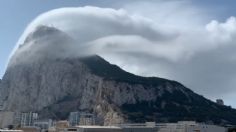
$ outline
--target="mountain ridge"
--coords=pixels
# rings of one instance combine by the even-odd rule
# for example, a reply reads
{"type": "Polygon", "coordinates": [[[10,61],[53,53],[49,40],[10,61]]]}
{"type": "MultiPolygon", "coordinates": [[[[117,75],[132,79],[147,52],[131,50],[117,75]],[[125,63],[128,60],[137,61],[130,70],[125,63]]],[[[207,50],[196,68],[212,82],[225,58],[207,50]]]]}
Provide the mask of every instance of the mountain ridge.
{"type": "MultiPolygon", "coordinates": [[[[15,63],[7,68],[7,70],[0,84],[0,100],[4,110],[25,112],[30,111],[40,112],[40,118],[66,119],[71,111],[88,111],[95,114],[99,120],[100,124],[106,124],[104,125],[115,124],[125,122],[143,122],[147,121],[166,122],[172,122],[182,120],[195,120],[201,122],[209,122],[217,124],[236,124],[236,110],[226,106],[219,105],[195,93],[180,83],[176,81],[155,77],[142,77],[127,72],[115,65],[111,64],[98,55],[92,55],[80,57],[54,57],[41,56],[34,61],[30,61],[26,63],[15,63]]],[[[47,41],[42,37],[36,41],[31,36],[31,40],[24,41],[32,44],[47,41]]],[[[29,54],[24,54],[24,52],[17,52],[32,59],[36,53],[42,53],[37,51],[29,54]]],[[[46,44],[56,45],[59,41],[49,41],[50,43],[46,42],[46,44]]],[[[60,33],[55,33],[60,35],[48,35],[51,37],[62,37],[60,33]]],[[[54,50],[61,50],[60,47],[54,50]]],[[[61,32],[59,29],[55,32],[61,32]]],[[[64,43],[69,41],[60,41],[64,43]]],[[[19,55],[16,55],[19,60],[19,55]]],[[[46,33],[40,35],[47,35],[46,33]]],[[[64,46],[63,43],[59,44],[64,46]]]]}

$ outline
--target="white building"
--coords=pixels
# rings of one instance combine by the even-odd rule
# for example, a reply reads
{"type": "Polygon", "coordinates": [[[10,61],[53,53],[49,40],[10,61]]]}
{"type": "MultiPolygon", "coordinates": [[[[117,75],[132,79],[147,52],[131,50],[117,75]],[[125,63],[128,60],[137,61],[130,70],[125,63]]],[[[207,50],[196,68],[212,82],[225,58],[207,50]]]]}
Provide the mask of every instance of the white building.
{"type": "Polygon", "coordinates": [[[22,113],[21,116],[21,124],[20,122],[21,127],[30,126],[34,126],[34,122],[38,119],[38,113],[28,112],[26,113],[22,113]]]}
{"type": "Polygon", "coordinates": [[[197,123],[193,121],[181,121],[177,123],[169,123],[157,124],[157,128],[160,130],[157,132],[226,132],[226,128],[214,125],[209,125],[205,124],[197,123]]]}
{"type": "Polygon", "coordinates": [[[70,126],[75,126],[79,124],[80,118],[80,112],[70,112],[69,118],[69,122],[70,126]]]}
{"type": "Polygon", "coordinates": [[[70,126],[83,125],[95,125],[95,118],[94,114],[83,112],[71,112],[69,116],[69,122],[70,126]]]}
{"type": "Polygon", "coordinates": [[[91,126],[85,125],[87,126],[81,126],[66,128],[65,127],[64,132],[122,132],[122,129],[120,127],[114,126],[91,126]]]}
{"type": "Polygon", "coordinates": [[[0,129],[0,132],[24,132],[21,130],[12,130],[0,129]]]}
{"type": "Polygon", "coordinates": [[[122,128],[122,132],[158,132],[158,128],[156,127],[156,123],[154,122],[145,122],[147,123],[135,124],[123,124],[119,126],[122,128]]]}
{"type": "Polygon", "coordinates": [[[42,132],[43,131],[45,130],[45,131],[49,129],[49,128],[53,126],[53,122],[52,119],[47,119],[45,120],[40,120],[34,121],[34,126],[40,128],[42,132]]]}
{"type": "Polygon", "coordinates": [[[174,123],[164,123],[156,124],[151,122],[142,124],[122,124],[115,126],[79,126],[66,128],[65,127],[64,132],[226,132],[226,128],[214,125],[210,125],[197,123],[193,121],[180,121],[182,122],[174,123]]]}

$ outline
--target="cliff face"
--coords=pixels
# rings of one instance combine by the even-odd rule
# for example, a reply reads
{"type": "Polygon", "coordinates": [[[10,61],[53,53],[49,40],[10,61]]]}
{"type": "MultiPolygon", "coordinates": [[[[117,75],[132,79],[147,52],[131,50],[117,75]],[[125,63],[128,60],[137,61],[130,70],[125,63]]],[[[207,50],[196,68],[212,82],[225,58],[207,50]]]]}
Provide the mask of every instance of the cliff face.
{"type": "MultiPolygon", "coordinates": [[[[108,103],[103,96],[113,88],[112,83],[110,82],[104,82],[102,78],[91,73],[88,68],[77,59],[67,60],[45,60],[39,61],[29,65],[19,65],[12,67],[8,69],[4,78],[4,89],[5,89],[4,93],[6,102],[5,101],[4,109],[14,111],[42,111],[42,116],[47,115],[52,116],[49,112],[55,112],[55,118],[66,118],[69,112],[77,110],[96,111],[103,116],[115,116],[106,114],[114,114],[108,112],[112,112],[113,108],[109,107],[107,103],[108,103]],[[51,108],[54,111],[50,111],[51,108]]],[[[119,97],[115,97],[117,101],[119,97]]]]}
{"type": "Polygon", "coordinates": [[[23,65],[17,65],[8,69],[4,77],[4,90],[5,100],[6,100],[4,109],[14,111],[14,110],[21,111],[42,111],[43,114],[51,116],[51,112],[55,113],[55,118],[65,118],[68,116],[68,112],[78,110],[93,111],[99,115],[107,122],[113,123],[113,120],[120,122],[123,121],[123,116],[120,108],[124,104],[135,104],[142,101],[155,101],[157,97],[162,95],[163,87],[169,85],[168,90],[178,89],[178,87],[172,87],[170,83],[167,80],[165,86],[161,86],[157,87],[151,86],[146,87],[141,84],[133,82],[132,83],[113,80],[109,78],[93,74],[91,69],[86,65],[85,61],[94,59],[102,61],[107,64],[103,59],[97,56],[93,56],[86,58],[79,59],[47,60],[43,60],[35,62],[31,64],[23,65]]]}
{"type": "MultiPolygon", "coordinates": [[[[30,61],[20,61],[20,63],[12,62],[13,65],[9,66],[0,84],[0,99],[4,110],[17,111],[35,111],[40,113],[41,118],[50,117],[56,119],[64,119],[68,117],[69,112],[77,110],[95,112],[101,123],[108,124],[127,122],[162,121],[162,122],[182,120],[210,121],[216,123],[236,123],[236,111],[226,106],[220,106],[210,101],[186,88],[178,82],[160,78],[150,77],[149,78],[137,76],[124,71],[117,66],[109,63],[97,55],[84,57],[43,57],[41,56],[30,61]]],[[[34,55],[34,51],[32,53],[24,51],[16,51],[24,53],[26,57],[34,55]]],[[[48,29],[43,29],[43,34],[47,33],[48,29]]],[[[20,58],[13,56],[14,62],[20,58]]],[[[50,29],[49,31],[54,34],[55,32],[50,29]]],[[[32,42],[28,38],[27,43],[32,42]]],[[[43,40],[37,40],[38,44],[43,40]]]]}

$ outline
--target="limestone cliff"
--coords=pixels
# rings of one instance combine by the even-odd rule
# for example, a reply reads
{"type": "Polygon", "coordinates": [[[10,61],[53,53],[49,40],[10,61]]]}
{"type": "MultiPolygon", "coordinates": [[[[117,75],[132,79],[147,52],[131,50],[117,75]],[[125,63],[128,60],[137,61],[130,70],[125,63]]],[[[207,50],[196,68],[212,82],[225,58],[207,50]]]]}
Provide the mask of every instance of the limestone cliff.
{"type": "Polygon", "coordinates": [[[178,82],[160,78],[152,77],[140,77],[124,71],[117,66],[113,65],[96,55],[75,57],[62,56],[57,55],[64,51],[60,48],[54,49],[58,51],[51,53],[46,53],[49,51],[44,51],[45,47],[35,51],[30,51],[24,50],[24,46],[31,46],[33,42],[41,44],[49,39],[48,37],[59,37],[60,41],[48,41],[47,44],[61,44],[70,42],[74,42],[58,30],[45,27],[41,28],[35,33],[31,34],[25,42],[26,44],[21,46],[13,57],[3,78],[0,84],[0,99],[4,110],[17,111],[34,111],[40,113],[41,118],[48,117],[56,119],[64,119],[68,117],[69,112],[79,110],[92,112],[96,114],[101,123],[108,124],[127,122],[162,121],[162,122],[182,120],[194,120],[206,122],[209,121],[216,123],[236,123],[236,111],[227,106],[220,106],[201,96],[195,93],[178,82]],[[47,56],[41,55],[36,57],[33,55],[44,52],[47,56]],[[17,53],[24,54],[24,59],[21,58],[17,53]],[[46,33],[47,38],[40,36],[45,36],[46,33]]]}

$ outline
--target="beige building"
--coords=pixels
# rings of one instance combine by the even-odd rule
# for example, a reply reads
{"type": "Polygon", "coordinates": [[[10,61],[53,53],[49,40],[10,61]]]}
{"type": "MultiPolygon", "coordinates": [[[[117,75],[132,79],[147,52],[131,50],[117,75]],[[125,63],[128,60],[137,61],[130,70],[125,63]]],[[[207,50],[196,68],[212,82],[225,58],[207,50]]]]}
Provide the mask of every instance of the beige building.
{"type": "Polygon", "coordinates": [[[56,128],[54,127],[50,127],[48,130],[48,132],[56,132],[56,128]]]}
{"type": "Polygon", "coordinates": [[[23,128],[19,128],[18,130],[22,130],[24,132],[40,132],[40,128],[36,127],[21,127],[23,128]]]}
{"type": "Polygon", "coordinates": [[[56,132],[64,132],[64,128],[65,129],[69,127],[69,122],[67,121],[58,121],[57,123],[56,121],[55,128],[56,132]]]}
{"type": "Polygon", "coordinates": [[[14,123],[15,113],[13,112],[1,111],[0,114],[0,127],[2,128],[6,128],[10,125],[13,125],[14,123]]]}

